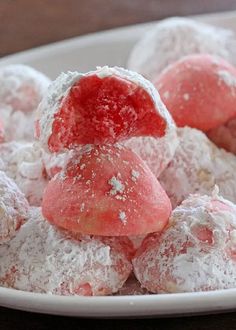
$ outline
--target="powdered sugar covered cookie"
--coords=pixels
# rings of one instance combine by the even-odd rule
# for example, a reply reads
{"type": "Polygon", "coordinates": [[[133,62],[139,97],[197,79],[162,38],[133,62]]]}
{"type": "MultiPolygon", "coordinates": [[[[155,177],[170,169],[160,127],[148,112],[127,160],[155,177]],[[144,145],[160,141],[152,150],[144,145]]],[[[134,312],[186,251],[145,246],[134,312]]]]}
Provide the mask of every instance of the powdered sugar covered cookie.
{"type": "Polygon", "coordinates": [[[29,206],[27,201],[22,193],[17,186],[4,172],[0,171],[0,245],[5,242],[11,240],[12,238],[23,223],[26,221],[28,213],[29,206]]]}
{"type": "Polygon", "coordinates": [[[154,293],[163,293],[186,292],[214,290],[226,289],[235,287],[236,275],[236,206],[228,201],[220,197],[213,193],[213,196],[208,196],[192,195],[173,211],[169,226],[160,234],[150,234],[146,239],[133,260],[134,271],[136,276],[142,285],[150,291],[154,293]]]}
{"type": "Polygon", "coordinates": [[[174,157],[167,167],[162,173],[159,178],[160,182],[171,200],[173,208],[182,202],[190,194],[194,193],[209,194],[212,190],[216,183],[219,187],[221,195],[231,201],[236,203],[236,170],[236,157],[230,153],[218,148],[200,131],[186,127],[187,128],[178,128],[179,145],[177,149],[174,157]]]}
{"type": "Polygon", "coordinates": [[[40,209],[35,208],[32,212],[29,221],[23,226],[11,242],[0,247],[0,284],[3,286],[27,291],[65,295],[106,295],[114,293],[118,291],[129,276],[131,272],[132,268],[130,260],[130,252],[133,248],[128,239],[124,238],[106,238],[87,236],[81,236],[73,237],[69,232],[61,231],[44,220],[41,215],[40,209]]]}
{"type": "Polygon", "coordinates": [[[158,90],[163,101],[172,115],[177,126],[181,127],[188,126],[205,131],[215,128],[225,123],[236,116],[236,68],[224,60],[218,57],[207,54],[196,54],[187,56],[169,66],[160,74],[155,83],[155,85],[158,90]]]}
{"type": "Polygon", "coordinates": [[[13,64],[0,68],[0,83],[1,87],[0,92],[0,106],[4,108],[4,107],[8,106],[15,111],[19,111],[27,113],[31,112],[36,109],[43,96],[47,89],[50,83],[50,79],[40,72],[28,66],[20,64],[13,64]]]}
{"type": "Polygon", "coordinates": [[[150,137],[134,137],[126,141],[124,141],[124,145],[136,153],[144,160],[151,170],[158,179],[159,176],[169,163],[172,159],[175,153],[177,147],[179,143],[176,131],[176,127],[173,125],[166,133],[166,135],[160,138],[150,137]]]}
{"type": "Polygon", "coordinates": [[[50,79],[40,72],[28,66],[20,64],[13,64],[0,68],[0,83],[1,87],[0,92],[0,110],[1,118],[3,121],[5,133],[5,141],[22,140],[32,141],[34,136],[34,122],[33,113],[37,108],[50,83],[50,79]]]}
{"type": "Polygon", "coordinates": [[[39,107],[36,124],[36,134],[39,138],[43,148],[52,152],[58,152],[67,149],[71,149],[80,144],[100,144],[113,143],[134,136],[164,136],[168,127],[174,124],[172,120],[153,85],[141,76],[136,73],[117,67],[112,68],[104,67],[84,74],[73,72],[63,73],[52,83],[47,94],[41,103],[39,107]]]}
{"type": "Polygon", "coordinates": [[[181,18],[176,17],[163,20],[155,25],[137,42],[132,51],[128,61],[128,68],[135,71],[139,72],[152,81],[156,79],[162,70],[170,64],[189,54],[202,53],[206,53],[219,56],[233,64],[236,64],[235,58],[236,52],[236,39],[233,32],[219,27],[215,27],[186,18],[181,18]]]}

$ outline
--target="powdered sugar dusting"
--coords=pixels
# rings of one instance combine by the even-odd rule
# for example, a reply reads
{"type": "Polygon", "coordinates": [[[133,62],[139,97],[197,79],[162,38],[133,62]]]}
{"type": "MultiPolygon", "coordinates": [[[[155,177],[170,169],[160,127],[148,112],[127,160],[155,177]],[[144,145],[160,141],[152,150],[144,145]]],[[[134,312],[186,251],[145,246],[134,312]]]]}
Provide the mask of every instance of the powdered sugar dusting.
{"type": "Polygon", "coordinates": [[[200,131],[186,127],[187,128],[178,128],[179,145],[172,160],[167,167],[162,173],[159,178],[160,182],[170,198],[174,208],[192,193],[210,194],[216,183],[219,186],[220,192],[223,197],[228,199],[233,202],[236,202],[236,188],[235,184],[236,180],[236,174],[235,170],[236,166],[236,157],[230,153],[218,148],[200,131]]]}
{"type": "Polygon", "coordinates": [[[0,107],[10,107],[14,111],[19,111],[27,113],[34,111],[37,107],[42,98],[46,91],[50,82],[49,78],[43,74],[39,72],[28,66],[20,64],[13,64],[0,68],[0,83],[1,87],[0,92],[0,107]]]}
{"type": "MultiPolygon", "coordinates": [[[[171,117],[166,109],[165,105],[163,104],[157,91],[151,83],[140,75],[134,72],[118,67],[111,68],[106,66],[104,67],[100,67],[95,71],[91,71],[85,74],[83,74],[76,72],[70,72],[61,74],[50,86],[47,94],[41,103],[38,109],[37,118],[40,128],[40,142],[45,151],[48,151],[48,141],[52,133],[52,127],[55,115],[59,109],[61,103],[63,99],[69,92],[74,83],[79,81],[83,77],[92,75],[96,75],[102,79],[113,75],[132,82],[138,86],[142,87],[150,96],[154,104],[155,109],[159,115],[167,124],[167,128],[174,125],[173,121],[171,117]]],[[[111,130],[111,136],[113,134],[111,130]]],[[[110,129],[112,130],[112,126],[110,129]]]]}
{"type": "Polygon", "coordinates": [[[156,177],[158,178],[162,172],[167,166],[174,156],[177,147],[179,143],[179,140],[176,132],[176,128],[173,124],[173,126],[167,130],[165,136],[160,138],[148,137],[134,137],[128,140],[124,141],[124,145],[136,153],[144,160],[151,170],[156,177]]]}
{"type": "Polygon", "coordinates": [[[159,22],[142,37],[135,46],[132,51],[128,61],[128,68],[135,71],[139,72],[152,81],[156,79],[162,70],[170,64],[187,55],[197,53],[218,55],[233,64],[235,64],[236,52],[236,39],[233,32],[219,27],[215,27],[186,18],[181,18],[176,17],[172,18],[169,18],[159,22]]]}
{"type": "Polygon", "coordinates": [[[228,86],[232,88],[234,87],[235,89],[236,85],[236,76],[233,76],[229,71],[223,70],[219,70],[217,73],[220,79],[220,82],[222,82],[222,81],[228,86]]]}
{"type": "Polygon", "coordinates": [[[114,196],[118,194],[122,194],[124,192],[125,188],[125,187],[119,179],[114,176],[107,182],[112,186],[112,189],[110,190],[110,194],[114,196]]]}
{"type": "Polygon", "coordinates": [[[27,219],[29,206],[27,201],[22,193],[14,182],[14,181],[9,178],[4,172],[0,171],[0,245],[5,242],[11,239],[15,235],[17,231],[20,227],[27,219]]]}
{"type": "Polygon", "coordinates": [[[136,182],[140,175],[140,173],[139,172],[132,169],[131,172],[131,178],[133,182],[136,182]]]}
{"type": "Polygon", "coordinates": [[[151,235],[146,241],[143,247],[143,250],[133,261],[135,273],[142,285],[152,292],[186,292],[232,288],[235,287],[236,273],[235,248],[234,234],[236,227],[236,206],[220,197],[194,195],[190,197],[174,210],[170,221],[170,225],[161,235],[155,234],[151,235]]]}
{"type": "Polygon", "coordinates": [[[119,218],[125,225],[127,223],[127,219],[126,214],[124,211],[120,211],[119,214],[119,218]]]}
{"type": "Polygon", "coordinates": [[[30,203],[32,205],[37,206],[41,204],[42,196],[44,189],[46,186],[48,181],[44,175],[44,165],[43,165],[41,149],[39,148],[37,144],[29,143],[23,143],[12,142],[0,144],[0,151],[1,155],[0,170],[5,171],[7,175],[15,181],[30,203]]]}
{"type": "Polygon", "coordinates": [[[69,232],[61,231],[44,220],[41,215],[40,209],[32,209],[31,219],[21,228],[17,235],[11,242],[0,247],[0,281],[1,285],[27,291],[68,295],[73,295],[77,294],[86,295],[101,295],[110,294],[118,291],[129,276],[132,267],[128,259],[122,244],[127,243],[125,239],[84,236],[73,237],[69,232]]]}

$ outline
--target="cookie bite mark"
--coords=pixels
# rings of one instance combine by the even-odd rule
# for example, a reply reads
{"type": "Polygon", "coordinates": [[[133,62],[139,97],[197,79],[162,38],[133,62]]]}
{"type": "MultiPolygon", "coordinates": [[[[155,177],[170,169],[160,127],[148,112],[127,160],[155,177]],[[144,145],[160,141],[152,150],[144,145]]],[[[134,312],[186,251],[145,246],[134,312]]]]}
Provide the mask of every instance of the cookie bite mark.
{"type": "Polygon", "coordinates": [[[80,144],[108,144],[117,142],[133,136],[155,136],[160,137],[165,135],[167,127],[173,123],[171,118],[153,85],[141,76],[133,72],[117,67],[114,68],[104,67],[84,74],[80,74],[76,72],[61,75],[50,87],[49,93],[44,99],[39,107],[38,116],[36,123],[36,133],[44,147],[52,152],[62,151],[64,149],[71,149],[80,144]]]}

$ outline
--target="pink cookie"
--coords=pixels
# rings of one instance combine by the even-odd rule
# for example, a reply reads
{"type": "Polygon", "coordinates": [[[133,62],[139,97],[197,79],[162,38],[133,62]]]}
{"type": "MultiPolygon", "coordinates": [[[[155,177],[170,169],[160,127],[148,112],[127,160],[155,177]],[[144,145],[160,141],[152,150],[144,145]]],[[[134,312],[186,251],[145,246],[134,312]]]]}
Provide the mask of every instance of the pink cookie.
{"type": "Polygon", "coordinates": [[[36,109],[43,96],[47,89],[50,83],[50,79],[43,74],[28,66],[20,64],[13,64],[0,68],[0,83],[1,87],[0,92],[0,106],[4,108],[9,107],[15,111],[21,111],[27,113],[31,112],[36,109]]]}
{"type": "Polygon", "coordinates": [[[143,161],[134,153],[128,149],[117,144],[115,145],[106,145],[102,146],[88,145],[75,152],[74,156],[68,164],[65,170],[54,177],[49,183],[44,192],[43,198],[42,209],[43,214],[46,219],[60,227],[67,229],[73,232],[79,232],[85,234],[101,235],[105,236],[140,235],[162,230],[167,223],[171,212],[171,207],[169,199],[157,180],[153,174],[143,161]]]}
{"type": "Polygon", "coordinates": [[[4,172],[0,171],[0,245],[5,242],[11,240],[24,222],[26,221],[28,213],[29,206],[27,201],[22,193],[16,185],[4,172]]]}
{"type": "Polygon", "coordinates": [[[217,147],[208,139],[204,133],[195,129],[186,127],[177,129],[179,141],[179,145],[176,150],[175,155],[164,171],[160,175],[159,180],[171,200],[173,209],[191,194],[195,193],[210,194],[215,185],[218,185],[222,196],[232,202],[236,203],[236,170],[236,157],[222,149],[217,147]]]}
{"type": "Polygon", "coordinates": [[[148,236],[137,253],[133,260],[134,271],[137,278],[143,287],[154,293],[171,293],[215,290],[235,288],[236,268],[236,206],[213,192],[213,196],[208,196],[192,195],[173,211],[169,225],[161,234],[155,233],[148,236]]]}
{"type": "Polygon", "coordinates": [[[230,119],[236,116],[236,68],[224,60],[211,55],[198,54],[187,56],[176,62],[165,69],[156,80],[155,85],[161,97],[174,119],[177,125],[181,127],[188,126],[205,131],[215,128],[225,123],[230,119]]]}
{"type": "Polygon", "coordinates": [[[208,138],[215,143],[218,147],[223,148],[228,151],[236,155],[236,118],[230,120],[224,125],[222,125],[218,127],[207,132],[208,138]]]}
{"type": "Polygon", "coordinates": [[[22,226],[16,236],[10,243],[0,246],[0,285],[26,291],[64,295],[83,295],[87,296],[96,295],[108,295],[117,292],[123,285],[129,276],[132,270],[131,260],[132,252],[132,245],[127,238],[122,238],[81,236],[73,237],[68,231],[61,231],[43,219],[39,208],[34,208],[31,213],[31,216],[28,222],[22,226]]]}
{"type": "Polygon", "coordinates": [[[80,144],[107,144],[116,142],[134,136],[151,136],[160,137],[165,135],[167,128],[173,124],[172,119],[160,99],[159,95],[152,84],[141,76],[133,72],[117,67],[113,68],[103,67],[85,74],[81,74],[77,72],[72,73],[62,74],[52,83],[47,94],[40,105],[36,122],[36,135],[40,140],[43,147],[46,151],[57,152],[67,149],[71,149],[80,144]]]}

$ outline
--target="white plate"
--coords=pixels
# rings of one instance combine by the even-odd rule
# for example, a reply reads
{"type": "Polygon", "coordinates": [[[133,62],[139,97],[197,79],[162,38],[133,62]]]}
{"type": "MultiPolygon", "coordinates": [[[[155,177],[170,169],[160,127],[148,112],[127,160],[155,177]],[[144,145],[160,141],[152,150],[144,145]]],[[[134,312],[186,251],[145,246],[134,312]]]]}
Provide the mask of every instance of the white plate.
{"type": "MultiPolygon", "coordinates": [[[[172,294],[137,296],[84,297],[68,297],[24,292],[11,289],[0,288],[0,305],[7,307],[29,311],[72,316],[95,317],[167,316],[226,311],[236,309],[236,289],[208,292],[172,294]]],[[[114,65],[125,66],[126,60],[133,45],[141,34],[154,23],[152,23],[127,27],[76,38],[68,40],[9,56],[0,60],[0,66],[12,63],[26,63],[48,74],[51,78],[55,78],[61,71],[72,70],[86,71],[92,69],[96,66],[109,65],[114,65]]],[[[228,27],[236,31],[236,12],[199,16],[196,18],[217,25],[228,27]]]]}

